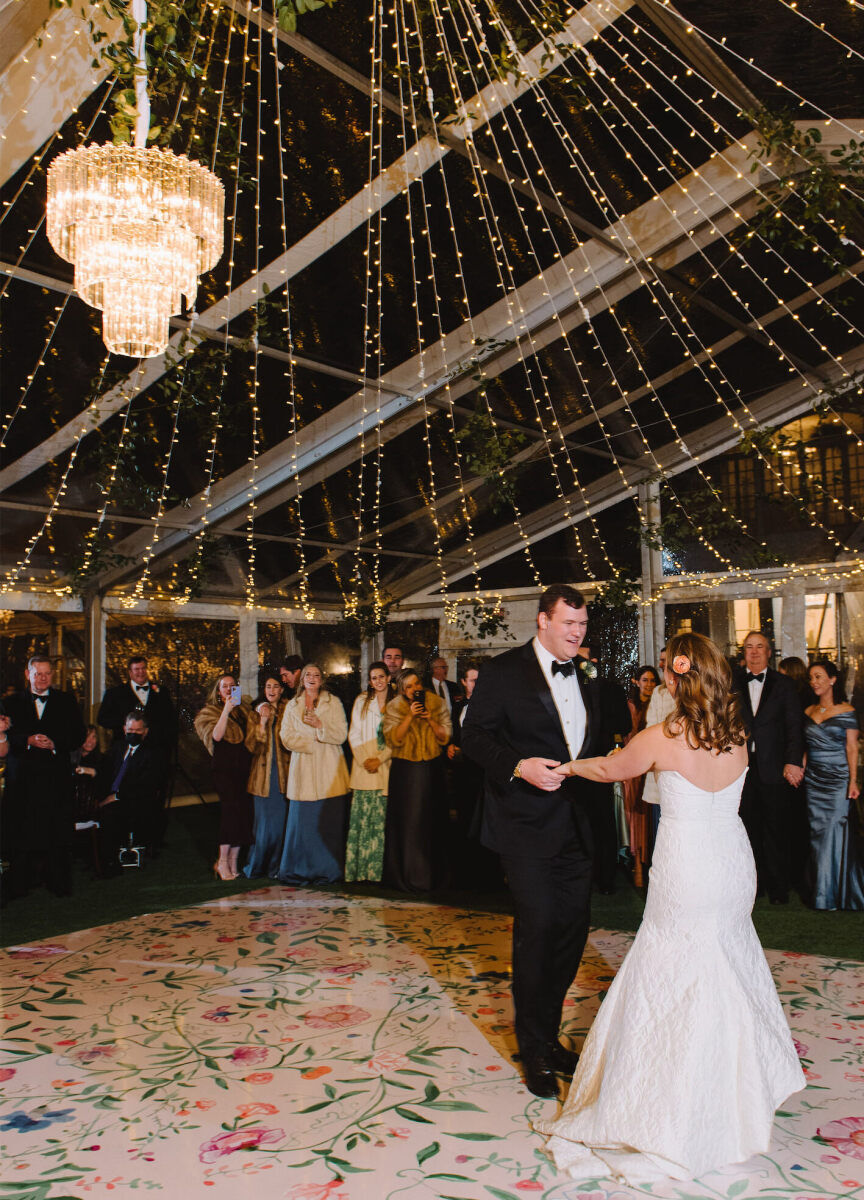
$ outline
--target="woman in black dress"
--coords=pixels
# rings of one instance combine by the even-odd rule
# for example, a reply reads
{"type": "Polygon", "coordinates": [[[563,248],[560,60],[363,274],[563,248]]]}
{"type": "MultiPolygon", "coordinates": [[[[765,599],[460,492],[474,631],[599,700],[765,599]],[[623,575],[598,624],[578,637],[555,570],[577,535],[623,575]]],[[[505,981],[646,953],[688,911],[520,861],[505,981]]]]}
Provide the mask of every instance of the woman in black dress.
{"type": "Polygon", "coordinates": [[[251,755],[245,744],[249,721],[256,719],[247,698],[236,699],[234,676],[227,674],[219,677],[211,689],[205,704],[195,719],[195,731],[212,756],[214,780],[220,801],[219,857],[213,870],[220,879],[229,881],[238,878],[239,847],[251,844],[253,837],[253,804],[248,789],[251,755]]]}

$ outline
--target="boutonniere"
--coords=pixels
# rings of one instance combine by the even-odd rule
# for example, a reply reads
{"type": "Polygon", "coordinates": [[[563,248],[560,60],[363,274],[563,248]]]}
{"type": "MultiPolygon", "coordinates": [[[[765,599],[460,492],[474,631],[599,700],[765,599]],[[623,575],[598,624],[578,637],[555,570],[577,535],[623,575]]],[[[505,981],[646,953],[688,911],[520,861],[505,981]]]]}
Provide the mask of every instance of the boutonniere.
{"type": "Polygon", "coordinates": [[[157,694],[159,693],[160,689],[158,685],[154,683],[151,683],[150,687],[153,692],[157,694]]]}
{"type": "Polygon", "coordinates": [[[597,678],[598,673],[596,665],[591,660],[579,657],[578,668],[580,674],[584,680],[589,681],[597,678]]]}

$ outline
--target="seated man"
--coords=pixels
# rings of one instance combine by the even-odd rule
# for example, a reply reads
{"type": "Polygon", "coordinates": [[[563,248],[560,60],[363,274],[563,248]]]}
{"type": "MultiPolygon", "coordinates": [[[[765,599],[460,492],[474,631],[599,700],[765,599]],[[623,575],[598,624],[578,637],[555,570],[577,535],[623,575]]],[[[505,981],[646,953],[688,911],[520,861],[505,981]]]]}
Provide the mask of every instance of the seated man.
{"type": "Polygon", "coordinates": [[[160,752],[147,744],[149,732],[147,719],[142,710],[134,710],[127,715],[124,725],[124,739],[111,747],[97,777],[96,788],[100,799],[98,813],[102,831],[102,859],[108,869],[116,869],[119,848],[127,843],[131,832],[135,845],[149,845],[157,834],[161,812],[161,781],[165,770],[160,752]]]}

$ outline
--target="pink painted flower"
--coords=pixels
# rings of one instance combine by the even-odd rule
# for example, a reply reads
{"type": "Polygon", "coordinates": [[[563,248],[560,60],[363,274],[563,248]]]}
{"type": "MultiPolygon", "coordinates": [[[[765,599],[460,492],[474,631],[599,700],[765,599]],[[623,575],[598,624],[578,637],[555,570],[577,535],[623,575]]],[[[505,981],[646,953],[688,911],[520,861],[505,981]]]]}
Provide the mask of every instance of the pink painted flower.
{"type": "Polygon", "coordinates": [[[272,1072],[257,1072],[243,1077],[243,1081],[252,1084],[266,1084],[272,1082],[273,1076],[272,1072]]]}
{"type": "Polygon", "coordinates": [[[540,1191],[544,1190],[544,1185],[536,1180],[522,1180],[515,1185],[515,1189],[518,1191],[540,1191]]]}
{"type": "Polygon", "coordinates": [[[210,1010],[203,1014],[203,1019],[217,1023],[225,1023],[231,1020],[231,1010],[225,1007],[218,1007],[210,1010]]]}
{"type": "Polygon", "coordinates": [[[285,1136],[283,1129],[268,1129],[260,1127],[223,1134],[210,1139],[199,1146],[199,1161],[211,1164],[222,1157],[240,1150],[254,1150],[264,1145],[281,1141],[285,1136]]]}
{"type": "Polygon", "coordinates": [[[403,1055],[390,1051],[380,1051],[365,1064],[366,1069],[382,1074],[388,1071],[402,1069],[410,1067],[410,1060],[403,1055]]]}
{"type": "Polygon", "coordinates": [[[267,1059],[269,1052],[267,1048],[262,1046],[242,1046],[234,1049],[231,1055],[232,1061],[248,1064],[256,1064],[264,1062],[267,1059]]]}
{"type": "Polygon", "coordinates": [[[285,1200],[350,1200],[347,1191],[337,1190],[342,1188],[344,1181],[338,1177],[326,1184],[300,1183],[290,1186],[284,1194],[285,1200]]]}
{"type": "Polygon", "coordinates": [[[833,1146],[838,1152],[864,1161],[864,1117],[848,1117],[831,1122],[827,1125],[817,1130],[818,1136],[833,1146]]]}
{"type": "Polygon", "coordinates": [[[8,953],[18,958],[27,959],[34,959],[68,953],[67,948],[63,946],[45,944],[47,945],[12,947],[8,949],[8,953]]]}
{"type": "Polygon", "coordinates": [[[408,1128],[404,1127],[391,1128],[393,1127],[387,1129],[386,1133],[388,1137],[400,1139],[406,1139],[410,1137],[410,1132],[408,1128]]]}
{"type": "Polygon", "coordinates": [[[115,1045],[96,1045],[92,1046],[85,1046],[71,1050],[67,1054],[68,1058],[83,1066],[87,1066],[104,1062],[109,1062],[117,1056],[120,1048],[115,1045]]]}
{"type": "Polygon", "coordinates": [[[208,1100],[198,1100],[194,1102],[194,1107],[199,1110],[205,1111],[215,1106],[216,1101],[208,1100]]]}
{"type": "Polygon", "coordinates": [[[370,964],[365,960],[358,960],[356,961],[343,964],[328,969],[329,973],[334,976],[352,975],[367,968],[370,964]]]}
{"type": "Polygon", "coordinates": [[[332,1029],[343,1028],[355,1025],[369,1019],[370,1015],[365,1009],[351,1005],[336,1005],[317,1008],[308,1011],[303,1017],[304,1022],[312,1028],[325,1029],[332,1029]]]}
{"type": "Polygon", "coordinates": [[[4,1082],[12,1078],[16,1074],[16,1070],[13,1068],[2,1068],[0,1071],[0,1082],[4,1082]]]}
{"type": "Polygon", "coordinates": [[[240,1119],[246,1119],[257,1116],[272,1115],[279,1113],[278,1107],[270,1103],[258,1102],[252,1102],[237,1106],[240,1119]]]}
{"type": "Polygon", "coordinates": [[[799,1058],[805,1058],[808,1052],[808,1046],[798,1041],[797,1039],[793,1038],[793,1043],[799,1058]]]}

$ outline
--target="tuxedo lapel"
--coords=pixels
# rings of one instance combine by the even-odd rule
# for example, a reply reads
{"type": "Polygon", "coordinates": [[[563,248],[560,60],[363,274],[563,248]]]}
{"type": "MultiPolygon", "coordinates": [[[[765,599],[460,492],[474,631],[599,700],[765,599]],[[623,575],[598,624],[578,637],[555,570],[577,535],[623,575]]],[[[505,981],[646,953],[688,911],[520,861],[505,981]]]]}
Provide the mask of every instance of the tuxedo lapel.
{"type": "Polygon", "coordinates": [[[766,669],[766,674],[761,693],[758,712],[765,706],[774,690],[775,683],[774,678],[774,673],[771,669],[766,669]]]}
{"type": "Polygon", "coordinates": [[[549,718],[554,724],[560,733],[562,740],[566,744],[566,740],[558,710],[542,669],[537,658],[532,642],[528,642],[524,648],[524,655],[528,685],[537,695],[544,707],[549,718]]]}

